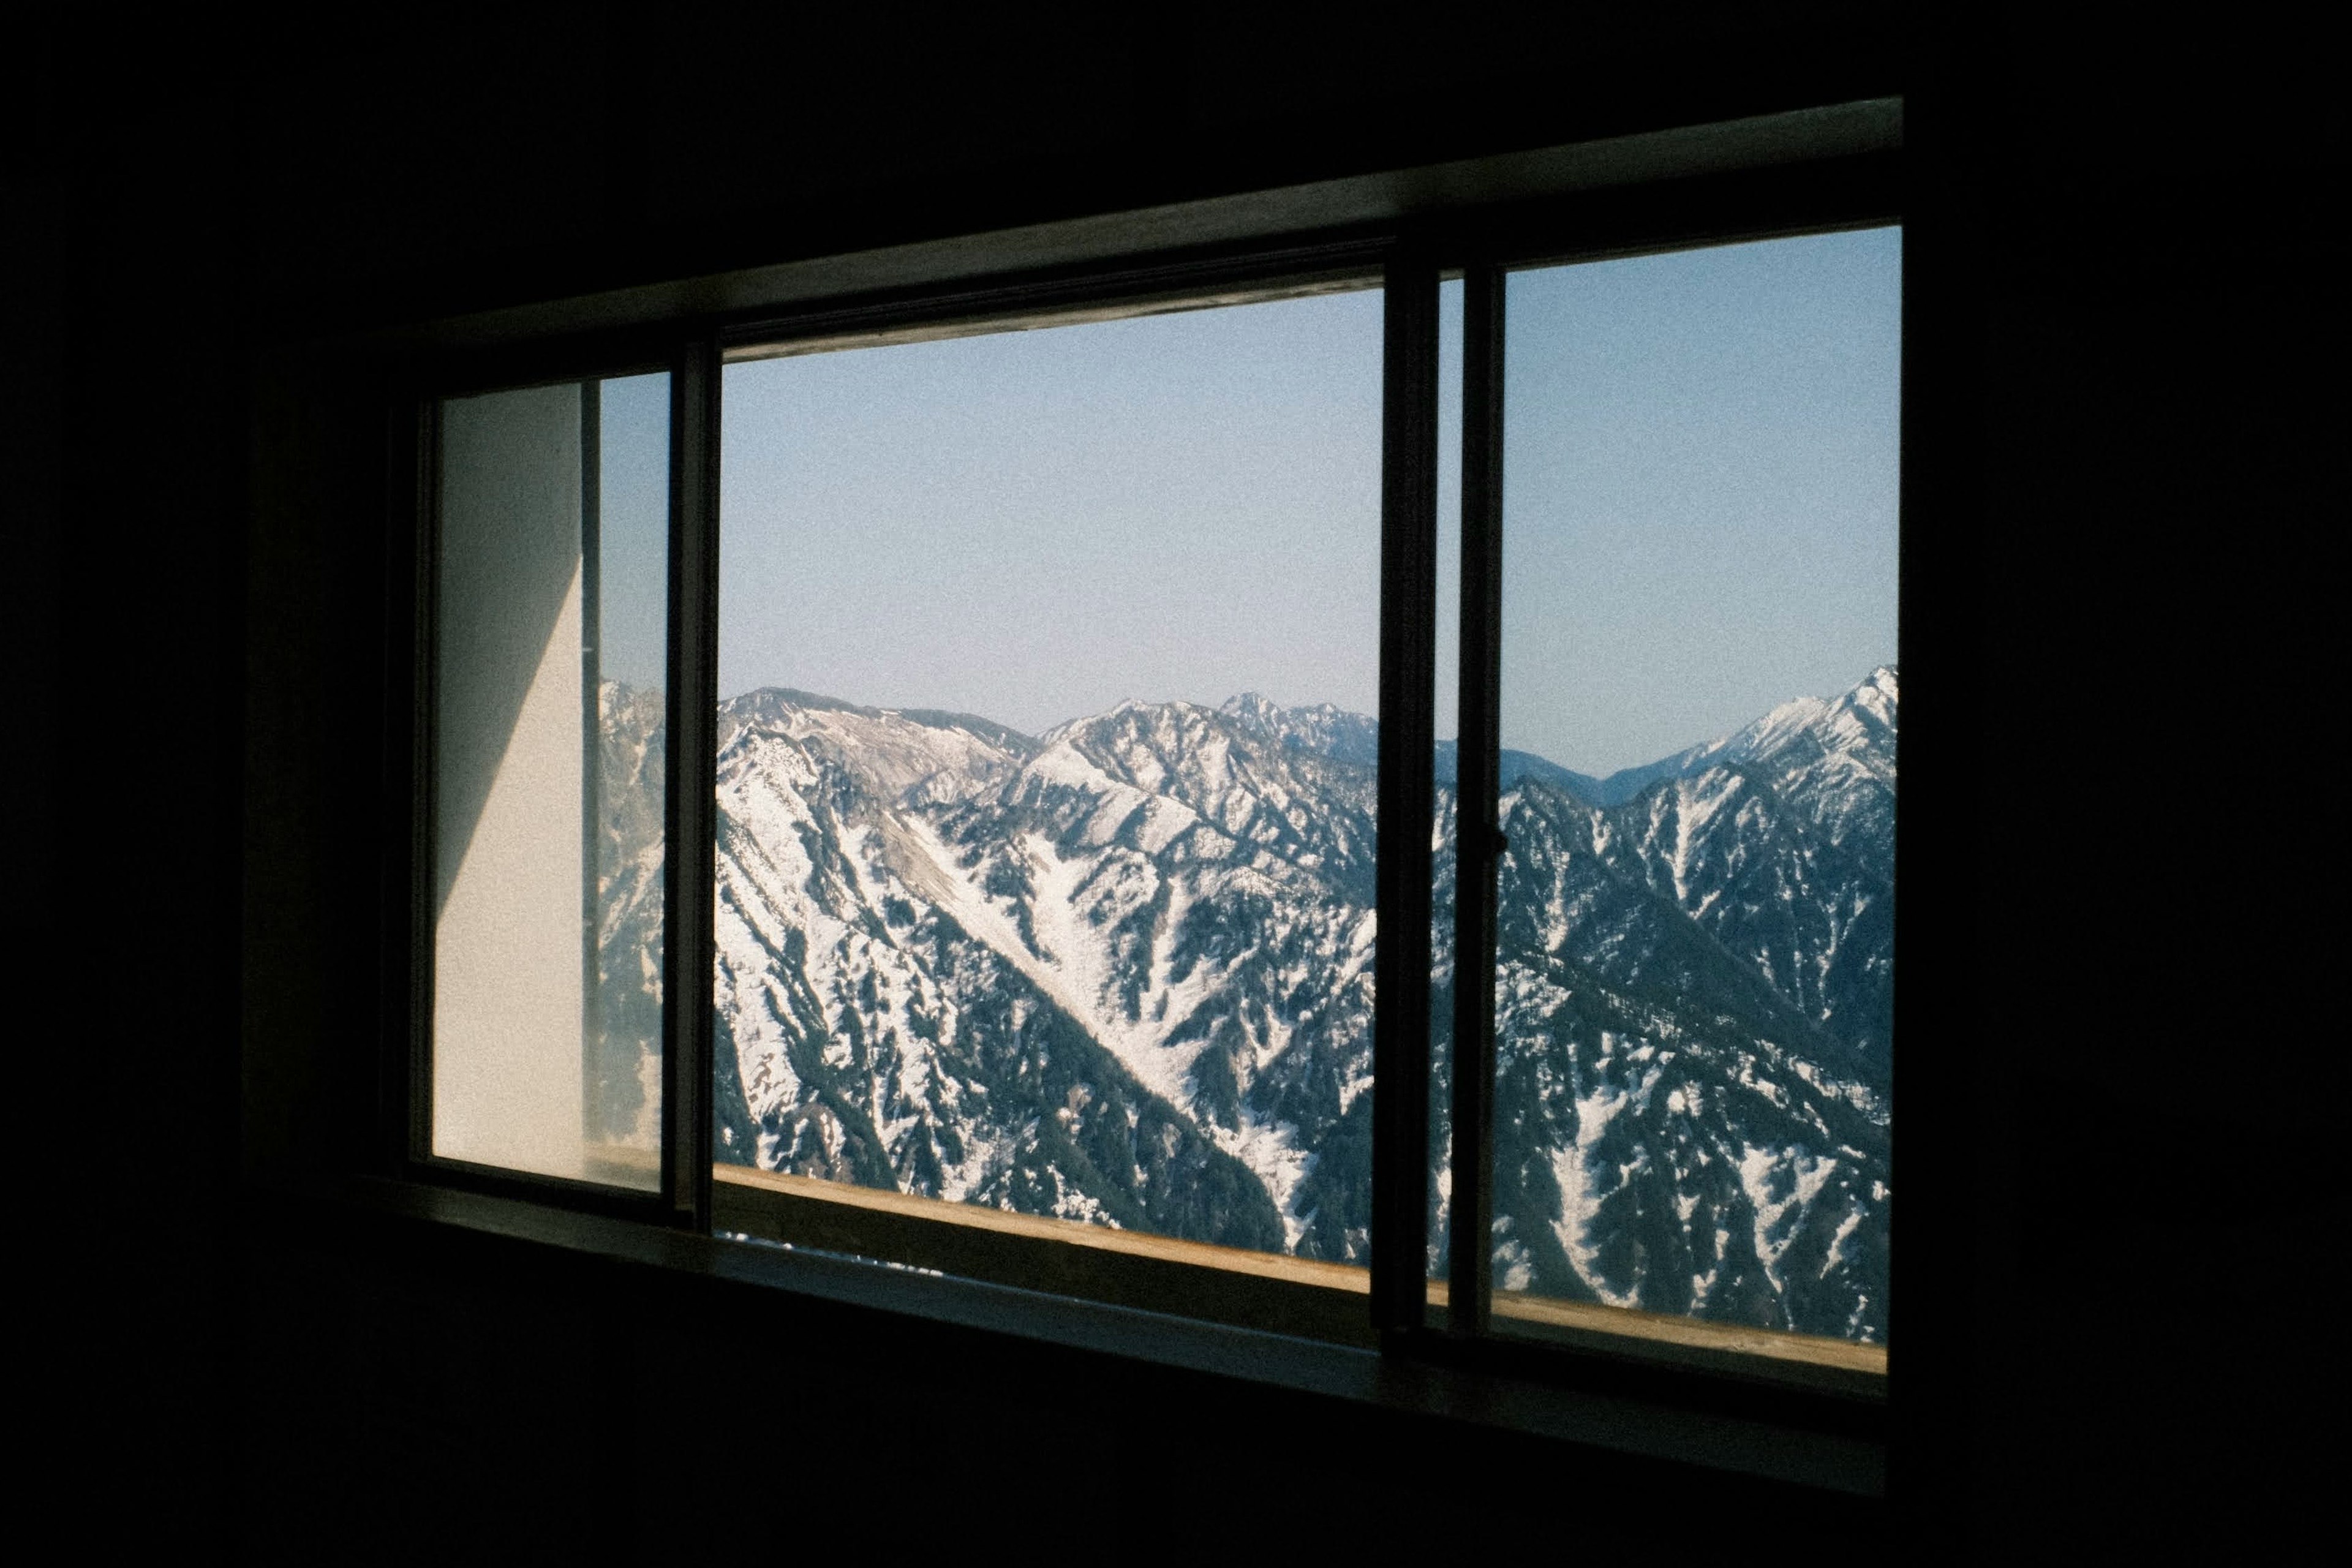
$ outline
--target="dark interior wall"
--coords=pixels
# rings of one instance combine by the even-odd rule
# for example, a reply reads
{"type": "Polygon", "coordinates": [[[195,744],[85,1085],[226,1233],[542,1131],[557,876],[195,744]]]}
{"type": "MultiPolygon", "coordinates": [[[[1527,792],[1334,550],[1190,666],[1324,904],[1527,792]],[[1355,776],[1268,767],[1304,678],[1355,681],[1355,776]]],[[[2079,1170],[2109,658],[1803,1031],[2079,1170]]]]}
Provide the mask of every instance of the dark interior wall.
{"type": "Polygon", "coordinates": [[[367,1101],[378,993],[382,429],[362,388],[283,347],[300,337],[855,247],[1894,89],[1912,92],[1915,219],[1914,413],[1936,416],[1911,504],[1936,533],[1909,563],[1906,658],[1945,714],[1943,791],[1906,811],[1949,904],[1929,916],[1942,973],[1933,1025],[1906,1038],[1963,1111],[1910,1147],[1908,1235],[1937,1237],[1919,1296],[1948,1349],[1906,1371],[1896,1495],[1921,1540],[2048,1545],[2255,1531],[2286,1517],[2305,1477],[2277,1443],[2330,1257],[2322,1201],[2331,1042],[2316,1002],[2333,937],[2322,542],[2342,400],[2312,384],[2341,350],[2343,112],[2316,78],[2316,46],[2250,16],[2192,40],[1971,6],[1968,22],[1891,30],[1876,7],[1777,5],[1400,38],[1302,24],[1232,31],[1189,12],[1137,38],[977,26],[946,34],[878,24],[472,26],[461,37],[390,16],[358,43],[180,33],[33,39],[9,146],[10,621],[31,648],[22,696],[31,892],[10,913],[28,994],[65,999],[57,1028],[18,1036],[31,1147],[26,1247],[61,1478],[115,1500],[118,1528],[255,1546],[432,1536],[436,1495],[613,1545],[709,1513],[709,1486],[631,1494],[617,1470],[737,1443],[772,1543],[829,1499],[884,1508],[935,1426],[974,1435],[962,1510],[1016,1535],[1031,1450],[1139,1456],[1105,1495],[1140,1498],[1149,1460],[1202,1500],[1266,1483],[1232,1431],[1312,1434],[1299,1492],[1369,1526],[1401,1530],[1485,1472],[1543,1477],[1501,1494],[1522,1527],[1640,1504],[1704,1526],[1758,1512],[1841,1534],[1873,1527],[1853,1510],[1683,1470],[1505,1442],[1063,1354],[947,1340],[913,1364],[893,1324],[462,1237],[299,1223],[243,1173],[334,1163],[338,1108],[367,1101]]]}
{"type": "Polygon", "coordinates": [[[2346,248],[2329,216],[2346,185],[2345,100],[2315,79],[2294,29],[2261,7],[2191,39],[2084,17],[2011,16],[1962,112],[1977,149],[1969,203],[1980,216],[1979,580],[1971,591],[1979,666],[1977,921],[1972,1180],[1983,1204],[1972,1284],[1979,1315],[1979,1489],[1990,1530],[2086,1550],[2249,1551],[2313,1506],[2317,1460],[2294,1430],[2315,1413],[2306,1373],[2317,1318],[2290,1284],[2329,1228],[2327,1130],[2336,1120],[2327,976],[2345,926],[2330,910],[2342,855],[2291,805],[2327,767],[2328,633],[2338,581],[2321,570],[2344,402],[2326,366],[2343,353],[2346,248]]]}
{"type": "Polygon", "coordinates": [[[1712,1523],[1769,1519],[1787,1542],[1759,1542],[1755,1555],[1777,1562],[1786,1542],[1833,1541],[1848,1552],[1885,1546],[1886,1514],[1875,1502],[1611,1453],[798,1297],[418,1226],[343,1217],[336,1238],[257,1248],[247,1271],[242,1550],[299,1558],[322,1541],[367,1557],[634,1561],[660,1552],[753,1557],[849,1547],[886,1560],[974,1552],[1055,1558],[1314,1550],[1370,1559],[1380,1548],[1436,1553],[1449,1546],[1449,1509],[1475,1498],[1487,1547],[1556,1552],[1567,1520],[1583,1550],[1654,1551],[1662,1508],[1712,1523]]]}

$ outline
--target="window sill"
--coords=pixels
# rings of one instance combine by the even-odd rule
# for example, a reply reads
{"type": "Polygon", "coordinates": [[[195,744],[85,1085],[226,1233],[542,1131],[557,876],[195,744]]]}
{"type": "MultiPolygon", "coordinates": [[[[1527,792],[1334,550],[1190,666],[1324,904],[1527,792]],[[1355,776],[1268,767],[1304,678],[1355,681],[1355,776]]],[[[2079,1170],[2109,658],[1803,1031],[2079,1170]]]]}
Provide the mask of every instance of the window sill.
{"type": "MultiPolygon", "coordinates": [[[[721,1163],[713,1169],[716,1229],[727,1233],[859,1258],[880,1258],[954,1277],[1154,1311],[1181,1302],[1184,1317],[1373,1349],[1368,1268],[1250,1251],[982,1207],[721,1163]]],[[[1887,1358],[1885,1348],[1498,1290],[1492,1308],[1504,1333],[1583,1350],[1677,1358],[1710,1371],[1740,1373],[1864,1400],[1883,1397],[1887,1358]]],[[[1450,1300],[1446,1284],[1433,1281],[1426,1299],[1441,1318],[1450,1300]]]]}
{"type": "Polygon", "coordinates": [[[447,1227],[579,1255],[779,1290],[881,1312],[1339,1400],[1402,1415],[1426,1416],[1865,1498],[1885,1496],[1886,1462],[1882,1405],[1772,1388],[1740,1387],[1597,1356],[1570,1360],[1563,1376],[1534,1375],[1507,1358],[1455,1354],[1436,1337],[1392,1352],[1076,1299],[822,1252],[709,1237],[642,1223],[412,1183],[361,1178],[327,1201],[341,1212],[447,1227]]]}

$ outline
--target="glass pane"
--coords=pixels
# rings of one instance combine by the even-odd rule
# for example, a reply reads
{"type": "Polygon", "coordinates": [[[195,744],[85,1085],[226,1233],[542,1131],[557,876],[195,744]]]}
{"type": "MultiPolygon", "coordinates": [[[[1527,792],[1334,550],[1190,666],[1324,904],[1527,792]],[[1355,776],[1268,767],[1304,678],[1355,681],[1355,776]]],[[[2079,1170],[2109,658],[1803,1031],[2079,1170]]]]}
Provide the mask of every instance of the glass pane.
{"type": "Polygon", "coordinates": [[[648,1187],[657,1185],[661,860],[660,679],[667,623],[667,377],[617,383],[609,412],[598,383],[528,389],[446,401],[442,410],[435,617],[436,954],[432,1038],[432,1152],[439,1156],[541,1173],[648,1187]],[[643,473],[649,462],[664,477],[649,490],[643,473]]]}
{"type": "Polygon", "coordinates": [[[592,679],[596,696],[595,964],[587,1078],[589,1138],[612,1178],[646,1185],[657,1179],[661,1121],[663,931],[666,897],[665,836],[670,377],[658,373],[601,383],[592,679]]]}
{"type": "Polygon", "coordinates": [[[718,1159],[768,1170],[1210,1243],[1360,1264],[1367,1249],[1379,584],[1381,299],[1369,291],[730,364],[725,373],[717,923],[718,1159]]]}
{"type": "Polygon", "coordinates": [[[1495,1265],[1497,1328],[1532,1330],[1584,1302],[1881,1344],[1886,1342],[1895,743],[1899,230],[1885,229],[1520,272],[1508,279],[1501,820],[1508,843],[1499,883],[1495,1265]]]}

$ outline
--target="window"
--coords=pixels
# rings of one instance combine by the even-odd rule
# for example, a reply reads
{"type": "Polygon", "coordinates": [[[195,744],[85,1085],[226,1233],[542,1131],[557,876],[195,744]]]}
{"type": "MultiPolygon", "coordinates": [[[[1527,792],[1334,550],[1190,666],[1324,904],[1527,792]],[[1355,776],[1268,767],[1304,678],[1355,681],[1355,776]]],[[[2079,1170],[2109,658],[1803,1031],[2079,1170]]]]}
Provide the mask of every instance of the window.
{"type": "Polygon", "coordinates": [[[1887,1341],[1895,799],[1900,231],[1879,227],[1567,265],[1474,270],[1462,287],[1469,419],[1488,457],[1465,490],[1469,531],[1491,531],[1466,574],[1454,778],[1439,805],[1496,801],[1492,830],[1440,837],[1442,865],[1465,845],[1435,936],[1452,1007],[1440,1006],[1439,1100],[1486,1121],[1486,1158],[1454,1169],[1440,1205],[1440,1269],[1456,1288],[1475,1269],[1468,1315],[1507,1333],[1601,1323],[1618,1308],[1664,1331],[1677,1320],[1783,1331],[1779,1352],[1870,1367],[1887,1341]],[[1486,1043],[1478,1082],[1450,1081],[1454,1038],[1486,1043]],[[1458,893],[1474,875],[1485,882],[1477,907],[1458,893]]]}
{"type": "Polygon", "coordinates": [[[1232,1248],[1361,1265],[1367,1257],[1378,680],[1381,293],[1360,289],[1021,331],[789,354],[793,342],[739,350],[723,374],[717,1042],[720,1174],[767,1170],[1232,1248]]]}
{"type": "Polygon", "coordinates": [[[1889,1331],[1897,243],[1882,181],[1834,162],[1731,190],[1695,229],[1687,203],[1587,197],[913,289],[679,328],[655,374],[639,349],[577,351],[586,370],[431,395],[430,795],[414,1157],[427,1171],[817,1250],[1391,1349],[1592,1347],[1867,1396],[1879,1388],[1889,1331]]]}
{"type": "Polygon", "coordinates": [[[667,642],[668,377],[653,374],[444,398],[436,419],[437,495],[430,559],[432,928],[427,1145],[436,1158],[648,1190],[657,1185],[661,1131],[665,679],[667,642]]]}

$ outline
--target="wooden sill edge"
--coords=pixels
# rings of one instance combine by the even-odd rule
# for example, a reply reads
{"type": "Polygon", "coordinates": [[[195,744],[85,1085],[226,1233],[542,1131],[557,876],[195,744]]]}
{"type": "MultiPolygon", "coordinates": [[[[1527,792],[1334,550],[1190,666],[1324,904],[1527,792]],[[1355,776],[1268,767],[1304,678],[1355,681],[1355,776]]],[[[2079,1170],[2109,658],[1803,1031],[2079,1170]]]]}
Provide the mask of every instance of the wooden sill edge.
{"type": "MultiPolygon", "coordinates": [[[[1265,1279],[1295,1288],[1369,1296],[1370,1271],[1350,1266],[1118,1230],[1078,1221],[1049,1218],[719,1163],[713,1166],[714,1180],[737,1188],[937,1224],[1265,1279]]],[[[1493,1296],[1493,1313],[1509,1325],[1621,1339],[1813,1366],[1883,1379],[1888,1366],[1886,1347],[1498,1290],[1493,1296]]],[[[1451,1299],[1444,1282],[1430,1283],[1428,1300],[1442,1310],[1451,1299]]]]}

